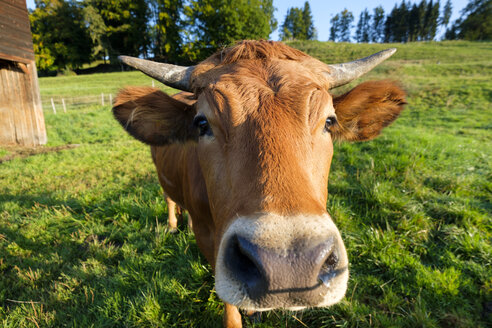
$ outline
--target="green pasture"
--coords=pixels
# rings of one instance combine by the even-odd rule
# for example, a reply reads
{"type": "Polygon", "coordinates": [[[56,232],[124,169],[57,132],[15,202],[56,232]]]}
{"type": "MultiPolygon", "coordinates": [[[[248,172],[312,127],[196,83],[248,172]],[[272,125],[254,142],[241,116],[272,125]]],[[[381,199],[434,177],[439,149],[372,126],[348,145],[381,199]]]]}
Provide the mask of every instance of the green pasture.
{"type": "MultiPolygon", "coordinates": [[[[397,79],[408,92],[408,106],[399,119],[377,139],[369,142],[337,144],[331,170],[327,208],[341,232],[348,251],[351,272],[348,291],[342,302],[328,309],[310,309],[302,312],[274,311],[263,314],[261,324],[245,323],[251,327],[491,327],[492,320],[492,43],[438,42],[388,45],[340,44],[317,42],[292,42],[294,46],[328,62],[345,61],[393,46],[399,49],[396,55],[363,79],[397,79]]],[[[112,117],[109,106],[94,105],[55,114],[45,107],[45,117],[50,147],[77,143],[75,148],[14,159],[0,163],[0,322],[2,327],[220,327],[223,308],[213,289],[213,271],[198,251],[193,234],[186,229],[176,234],[166,233],[166,207],[147,147],[129,137],[112,117]]],[[[124,85],[151,85],[151,79],[136,71],[78,76],[40,78],[42,97],[65,97],[115,92],[124,85]]],[[[0,147],[0,158],[13,150],[0,147]]]]}

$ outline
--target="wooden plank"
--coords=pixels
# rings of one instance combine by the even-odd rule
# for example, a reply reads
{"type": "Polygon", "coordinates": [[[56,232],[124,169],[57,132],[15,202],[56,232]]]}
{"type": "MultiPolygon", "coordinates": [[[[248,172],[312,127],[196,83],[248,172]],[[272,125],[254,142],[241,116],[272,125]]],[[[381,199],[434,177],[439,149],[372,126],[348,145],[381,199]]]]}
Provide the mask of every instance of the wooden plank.
{"type": "Polygon", "coordinates": [[[8,63],[2,71],[2,87],[4,94],[4,103],[7,110],[6,112],[9,117],[9,124],[7,128],[10,135],[9,139],[14,143],[17,143],[17,138],[15,126],[14,115],[15,117],[14,109],[15,107],[13,103],[13,99],[12,88],[10,83],[10,79],[11,71],[12,64],[8,63]]]}
{"type": "Polygon", "coordinates": [[[16,9],[10,10],[8,6],[5,6],[0,8],[0,17],[3,17],[0,21],[5,22],[7,22],[6,18],[10,19],[8,21],[21,28],[24,30],[30,30],[30,26],[29,15],[27,11],[20,11],[16,9]]]}
{"type": "Polygon", "coordinates": [[[21,102],[22,96],[20,93],[18,82],[18,68],[12,65],[8,75],[9,83],[9,89],[13,97],[11,99],[11,104],[13,112],[13,118],[15,129],[16,142],[19,144],[24,144],[25,139],[27,131],[24,122],[24,111],[21,106],[21,102]]]}
{"type": "Polygon", "coordinates": [[[5,4],[5,5],[9,5],[16,8],[21,9],[23,9],[27,11],[27,5],[25,0],[0,0],[0,5],[5,4]]]}
{"type": "Polygon", "coordinates": [[[32,35],[29,31],[15,30],[14,27],[4,24],[0,21],[0,31],[2,31],[2,35],[0,35],[0,37],[5,37],[8,35],[12,35],[16,37],[16,38],[20,38],[25,41],[32,43],[32,35]]]}
{"type": "Polygon", "coordinates": [[[31,38],[27,39],[21,39],[18,35],[14,34],[3,34],[3,32],[0,36],[0,45],[4,45],[8,48],[13,47],[11,48],[31,49],[30,53],[31,52],[33,52],[33,45],[32,40],[31,38]]]}
{"type": "Polygon", "coordinates": [[[27,132],[25,137],[24,144],[34,146],[34,138],[35,132],[32,101],[31,95],[29,91],[30,87],[30,79],[29,72],[26,65],[20,63],[16,63],[20,70],[17,75],[18,75],[18,81],[20,98],[20,105],[24,113],[23,122],[27,132]]]}
{"type": "Polygon", "coordinates": [[[27,64],[31,63],[34,59],[25,58],[21,57],[14,56],[12,55],[8,55],[4,53],[0,52],[0,60],[4,59],[4,60],[16,62],[19,62],[27,64]]]}
{"type": "Polygon", "coordinates": [[[16,142],[15,135],[15,129],[14,124],[11,113],[10,99],[7,82],[7,76],[9,69],[7,62],[0,61],[0,143],[5,144],[12,144],[16,142]]]}
{"type": "Polygon", "coordinates": [[[30,146],[44,144],[47,142],[44,120],[39,93],[39,87],[37,83],[37,76],[34,61],[27,65],[4,61],[0,61],[0,143],[15,143],[30,146]]]}
{"type": "MultiPolygon", "coordinates": [[[[0,32],[0,53],[6,54],[10,56],[25,58],[30,60],[34,60],[34,54],[28,14],[25,1],[15,0],[0,0],[0,32]]],[[[4,56],[1,58],[11,59],[4,56]]]]}
{"type": "Polygon", "coordinates": [[[12,47],[4,47],[4,45],[0,43],[0,54],[4,54],[8,55],[4,57],[3,56],[1,57],[7,60],[11,60],[11,57],[15,57],[24,58],[30,61],[34,60],[35,58],[33,53],[27,51],[27,49],[23,48],[19,48],[11,46],[12,47]]]}
{"type": "Polygon", "coordinates": [[[21,8],[18,6],[13,5],[9,3],[4,0],[0,0],[0,10],[3,12],[7,12],[12,14],[13,15],[21,17],[23,15],[28,15],[28,12],[27,7],[21,8]]]}
{"type": "Polygon", "coordinates": [[[26,111],[26,117],[29,119],[25,122],[28,128],[28,142],[33,146],[38,144],[37,139],[37,129],[36,124],[34,107],[31,90],[31,77],[28,70],[27,66],[23,64],[18,65],[26,72],[22,76],[23,101],[23,105],[26,111]]]}
{"type": "Polygon", "coordinates": [[[29,70],[31,87],[30,89],[34,114],[36,133],[36,138],[35,143],[39,145],[43,145],[47,143],[47,136],[44,118],[44,114],[42,108],[42,104],[40,94],[38,79],[35,62],[33,62],[26,66],[29,70]]]}
{"type": "Polygon", "coordinates": [[[17,17],[6,12],[2,12],[0,9],[0,23],[2,26],[2,34],[13,33],[9,31],[12,31],[18,33],[31,34],[30,25],[29,20],[27,16],[21,17],[17,17]]]}

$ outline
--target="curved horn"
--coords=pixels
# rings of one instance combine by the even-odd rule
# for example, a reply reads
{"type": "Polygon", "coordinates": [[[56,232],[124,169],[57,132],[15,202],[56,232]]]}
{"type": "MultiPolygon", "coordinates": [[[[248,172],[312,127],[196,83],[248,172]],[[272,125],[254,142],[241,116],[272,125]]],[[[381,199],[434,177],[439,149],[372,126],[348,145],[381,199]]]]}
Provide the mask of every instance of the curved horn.
{"type": "Polygon", "coordinates": [[[396,52],[397,48],[390,48],[361,59],[356,60],[351,62],[332,65],[328,65],[328,71],[323,73],[331,82],[330,88],[335,88],[346,84],[368,72],[388,58],[396,52]]]}
{"type": "Polygon", "coordinates": [[[137,58],[129,56],[119,56],[118,59],[125,64],[141,71],[147,75],[159,81],[168,86],[184,91],[191,91],[191,87],[189,84],[190,76],[196,66],[190,66],[188,67],[156,62],[137,58]]]}

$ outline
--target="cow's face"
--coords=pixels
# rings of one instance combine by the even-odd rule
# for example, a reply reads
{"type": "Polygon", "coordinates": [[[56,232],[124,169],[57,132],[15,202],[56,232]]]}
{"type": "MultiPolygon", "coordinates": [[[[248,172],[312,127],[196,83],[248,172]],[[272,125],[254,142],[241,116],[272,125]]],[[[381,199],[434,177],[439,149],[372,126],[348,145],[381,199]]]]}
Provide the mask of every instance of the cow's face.
{"type": "Polygon", "coordinates": [[[274,308],[300,309],[305,307],[326,306],[336,303],[345,293],[348,277],[348,261],[346,251],[339,232],[326,210],[328,176],[333,152],[333,139],[365,140],[375,137],[381,129],[395,119],[404,104],[404,94],[399,88],[388,82],[364,83],[345,95],[333,99],[329,93],[330,81],[321,72],[325,64],[283,45],[279,56],[263,56],[236,48],[211,58],[195,68],[190,80],[197,100],[193,106],[185,105],[154,90],[141,91],[141,95],[122,93],[116,102],[115,115],[132,134],[141,140],[153,144],[164,144],[175,141],[190,141],[195,143],[201,168],[207,189],[214,225],[216,289],[219,296],[228,303],[250,310],[266,310],[274,308]],[[127,107],[129,96],[134,105],[127,107]]]}

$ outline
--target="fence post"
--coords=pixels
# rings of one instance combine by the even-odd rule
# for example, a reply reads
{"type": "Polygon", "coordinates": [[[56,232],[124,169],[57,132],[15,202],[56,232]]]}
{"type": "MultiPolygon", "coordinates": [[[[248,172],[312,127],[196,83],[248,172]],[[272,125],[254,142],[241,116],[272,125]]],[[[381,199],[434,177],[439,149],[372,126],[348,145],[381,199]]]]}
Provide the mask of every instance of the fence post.
{"type": "Polygon", "coordinates": [[[104,93],[101,93],[101,101],[103,107],[104,105],[104,93]]]}
{"type": "Polygon", "coordinates": [[[113,102],[112,99],[112,95],[110,92],[109,97],[109,101],[111,106],[113,102]]]}
{"type": "Polygon", "coordinates": [[[55,115],[56,113],[56,108],[52,97],[51,99],[52,108],[54,113],[55,115]]]}
{"type": "Polygon", "coordinates": [[[152,82],[152,87],[155,87],[155,84],[153,79],[152,82]]]}
{"type": "Polygon", "coordinates": [[[66,107],[65,103],[64,98],[62,98],[62,102],[64,113],[66,113],[66,107]]]}

